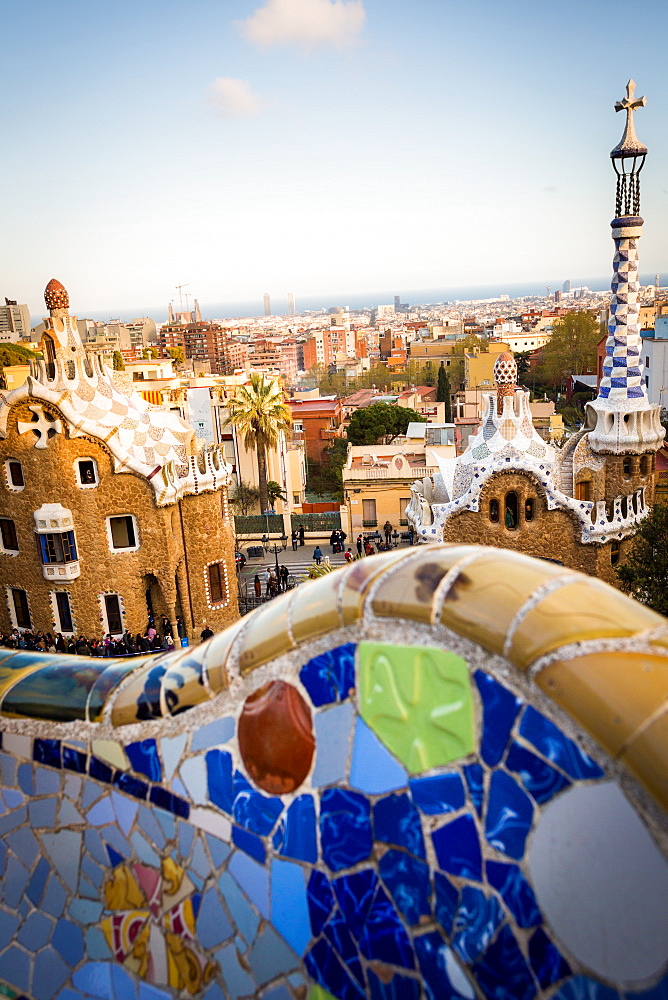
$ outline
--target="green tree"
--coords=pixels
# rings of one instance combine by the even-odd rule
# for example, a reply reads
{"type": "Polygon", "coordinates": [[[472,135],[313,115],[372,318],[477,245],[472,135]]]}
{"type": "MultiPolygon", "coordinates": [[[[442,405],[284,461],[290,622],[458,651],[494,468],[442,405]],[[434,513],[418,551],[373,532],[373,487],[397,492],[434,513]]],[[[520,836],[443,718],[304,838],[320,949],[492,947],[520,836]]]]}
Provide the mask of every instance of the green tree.
{"type": "Polygon", "coordinates": [[[437,402],[441,402],[445,403],[445,422],[451,422],[451,388],[449,372],[443,364],[439,369],[437,387],[437,402]]]}
{"type": "Polygon", "coordinates": [[[255,511],[257,505],[260,498],[259,490],[250,484],[241,479],[236,486],[230,498],[230,504],[235,514],[246,515],[255,511]]]}
{"type": "Polygon", "coordinates": [[[176,347],[166,348],[167,353],[173,360],[177,364],[183,364],[186,359],[184,347],[178,346],[176,347]]]}
{"type": "Polygon", "coordinates": [[[113,371],[125,371],[125,365],[122,354],[118,349],[113,352],[113,371]]]}
{"type": "Polygon", "coordinates": [[[517,366],[517,373],[518,377],[522,377],[528,373],[530,369],[530,363],[531,351],[522,351],[514,353],[514,359],[517,366]]]}
{"type": "Polygon", "coordinates": [[[483,337],[470,333],[457,341],[457,347],[459,351],[470,352],[475,350],[486,351],[489,349],[489,340],[487,337],[483,337]]]}
{"type": "Polygon", "coordinates": [[[642,523],[634,538],[631,550],[626,561],[616,568],[621,588],[641,603],[646,605],[664,616],[668,616],[668,588],[665,583],[668,578],[668,505],[657,504],[652,509],[650,514],[642,523]]]}
{"type": "Polygon", "coordinates": [[[313,462],[309,463],[307,475],[307,487],[309,491],[319,496],[329,496],[334,499],[343,500],[343,487],[342,470],[346,462],[348,441],[342,438],[334,438],[329,447],[325,449],[323,462],[319,465],[313,462]]]}
{"type": "Polygon", "coordinates": [[[270,507],[274,507],[276,500],[280,499],[287,503],[287,495],[284,489],[280,485],[280,484],[272,480],[268,480],[267,486],[268,496],[270,507]]]}
{"type": "Polygon", "coordinates": [[[596,368],[597,346],[601,336],[598,319],[593,313],[585,311],[569,312],[555,323],[551,338],[542,350],[538,376],[538,380],[553,384],[562,384],[569,375],[579,375],[596,368]]]}
{"type": "Polygon", "coordinates": [[[19,365],[24,365],[38,357],[36,353],[20,345],[12,343],[7,343],[0,346],[0,383],[2,388],[6,388],[4,373],[4,368],[19,365]]]}
{"type": "Polygon", "coordinates": [[[228,402],[229,415],[224,425],[234,425],[242,436],[246,448],[255,451],[257,456],[261,513],[269,509],[269,503],[267,479],[267,450],[276,446],[280,432],[289,429],[291,422],[291,409],[285,402],[283,391],[278,381],[269,379],[257,372],[252,372],[249,383],[237,387],[235,395],[228,402]]]}
{"type": "Polygon", "coordinates": [[[397,435],[404,434],[410,422],[426,422],[426,418],[412,409],[381,403],[375,403],[367,407],[355,411],[352,415],[347,430],[347,440],[354,445],[370,445],[380,443],[390,443],[397,435]]]}
{"type": "Polygon", "coordinates": [[[158,351],[154,348],[149,347],[142,350],[142,357],[147,360],[151,360],[158,357],[158,351]]]}

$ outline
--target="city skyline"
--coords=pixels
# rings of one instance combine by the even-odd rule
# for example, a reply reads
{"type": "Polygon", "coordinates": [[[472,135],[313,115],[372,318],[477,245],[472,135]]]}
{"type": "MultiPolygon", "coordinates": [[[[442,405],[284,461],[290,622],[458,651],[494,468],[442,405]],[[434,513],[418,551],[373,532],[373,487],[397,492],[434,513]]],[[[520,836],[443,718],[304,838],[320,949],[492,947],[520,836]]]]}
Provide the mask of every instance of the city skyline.
{"type": "Polygon", "coordinates": [[[179,303],[178,284],[204,304],[255,303],[261,312],[264,289],[277,306],[292,288],[300,311],[317,296],[360,298],[384,287],[408,297],[413,290],[551,283],[555,289],[568,277],[608,273],[613,248],[606,230],[614,209],[614,176],[607,157],[623,130],[623,118],[612,110],[632,75],[649,104],[637,117],[638,135],[651,151],[643,174],[644,272],[665,270],[661,235],[668,219],[668,192],[662,179],[668,148],[662,127],[666,74],[660,44],[667,11],[656,2],[644,8],[656,29],[645,37],[641,67],[615,56],[616,32],[628,9],[620,3],[562,4],[556,18],[521,1],[500,7],[485,0],[464,9],[432,0],[417,0],[408,13],[396,0],[231,0],[226,5],[197,0],[186,11],[173,1],[146,12],[123,0],[110,11],[76,3],[23,5],[10,0],[4,13],[14,41],[7,54],[4,122],[13,144],[3,163],[5,240],[0,255],[4,295],[28,304],[33,316],[41,314],[41,290],[54,275],[72,289],[79,315],[115,315],[179,303]]]}

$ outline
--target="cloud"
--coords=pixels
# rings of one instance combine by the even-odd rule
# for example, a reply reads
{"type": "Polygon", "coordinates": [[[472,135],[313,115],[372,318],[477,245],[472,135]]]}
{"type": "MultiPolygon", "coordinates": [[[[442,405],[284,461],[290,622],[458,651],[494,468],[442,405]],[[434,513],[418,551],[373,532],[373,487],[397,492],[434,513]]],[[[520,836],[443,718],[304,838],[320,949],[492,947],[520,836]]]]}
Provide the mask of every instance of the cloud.
{"type": "Polygon", "coordinates": [[[248,81],[236,78],[224,77],[219,77],[212,84],[210,90],[210,100],[220,115],[225,118],[245,118],[257,116],[263,110],[263,102],[260,96],[254,93],[248,81]]]}
{"type": "Polygon", "coordinates": [[[308,49],[318,45],[332,45],[338,48],[353,44],[363,27],[366,15],[363,0],[266,0],[249,19],[237,23],[247,40],[261,47],[296,44],[308,49]]]}

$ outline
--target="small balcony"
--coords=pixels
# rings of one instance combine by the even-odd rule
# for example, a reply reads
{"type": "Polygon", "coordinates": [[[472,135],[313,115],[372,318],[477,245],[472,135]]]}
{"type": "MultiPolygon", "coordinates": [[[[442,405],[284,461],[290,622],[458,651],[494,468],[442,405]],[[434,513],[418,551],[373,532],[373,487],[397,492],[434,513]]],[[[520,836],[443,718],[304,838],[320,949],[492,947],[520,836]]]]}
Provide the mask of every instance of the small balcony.
{"type": "Polygon", "coordinates": [[[362,528],[376,528],[378,524],[377,519],[362,519],[362,528]]]}

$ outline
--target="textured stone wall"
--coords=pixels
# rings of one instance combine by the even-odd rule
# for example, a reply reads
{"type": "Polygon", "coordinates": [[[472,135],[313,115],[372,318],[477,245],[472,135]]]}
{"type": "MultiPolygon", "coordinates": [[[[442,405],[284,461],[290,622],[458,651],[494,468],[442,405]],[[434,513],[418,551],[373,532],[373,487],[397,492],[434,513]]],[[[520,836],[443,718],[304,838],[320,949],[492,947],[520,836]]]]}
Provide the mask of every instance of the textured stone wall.
{"type": "MultiPolygon", "coordinates": [[[[54,630],[50,592],[59,588],[69,593],[75,630],[92,638],[103,635],[100,595],[108,591],[122,596],[124,624],[133,633],[147,629],[146,585],[149,573],[157,581],[152,588],[155,615],[165,613],[173,620],[175,612],[177,567],[184,559],[184,537],[199,580],[191,583],[194,625],[190,630],[191,639],[202,630],[201,621],[206,618],[214,630],[232,622],[237,615],[233,539],[229,523],[223,523],[220,506],[225,502],[225,490],[186,498],[182,503],[184,531],[176,507],[156,508],[152,486],[143,478],[131,473],[114,474],[112,457],[100,440],[69,437],[63,432],[51,436],[45,449],[35,448],[36,437],[30,432],[18,434],[17,420],[30,421],[33,415],[26,404],[18,406],[10,414],[7,439],[0,442],[2,467],[1,514],[14,520],[19,542],[19,555],[0,554],[0,631],[12,627],[5,587],[23,588],[28,594],[34,629],[54,630]],[[59,583],[44,578],[36,540],[33,513],[45,503],[59,503],[72,511],[81,575],[70,583],[59,583]],[[204,600],[203,560],[212,561],[211,551],[220,555],[228,564],[229,603],[212,611],[204,600]],[[134,514],[138,526],[139,548],[135,551],[110,552],[106,526],[108,516],[134,514]],[[78,458],[93,458],[97,464],[99,486],[85,489],[79,487],[74,465],[78,458]],[[21,492],[9,489],[4,463],[11,457],[22,463],[25,487],[21,492]]],[[[189,600],[181,593],[185,623],[189,624],[189,600]]],[[[44,406],[45,411],[55,417],[61,416],[55,408],[44,406]]]]}
{"type": "Polygon", "coordinates": [[[443,541],[488,545],[509,549],[539,558],[557,560],[571,568],[600,578],[613,585],[617,584],[616,575],[610,563],[610,545],[583,545],[580,540],[581,530],[579,522],[563,510],[548,510],[545,495],[532,476],[516,473],[498,474],[490,478],[481,492],[479,512],[464,511],[451,517],[445,526],[443,541]],[[506,493],[516,491],[518,498],[519,522],[516,528],[511,529],[506,526],[504,518],[504,504],[506,493]],[[499,520],[496,524],[490,520],[490,502],[493,498],[499,502],[499,520]],[[524,518],[525,501],[530,498],[534,499],[534,517],[530,522],[524,518]]]}
{"type": "Polygon", "coordinates": [[[632,493],[640,487],[644,487],[646,503],[652,505],[654,497],[654,454],[648,454],[647,456],[629,455],[605,455],[605,499],[613,499],[619,496],[625,497],[632,493]],[[642,464],[644,456],[648,460],[649,470],[646,475],[642,475],[642,464]],[[624,460],[630,460],[631,465],[630,474],[624,472],[624,460]]]}

